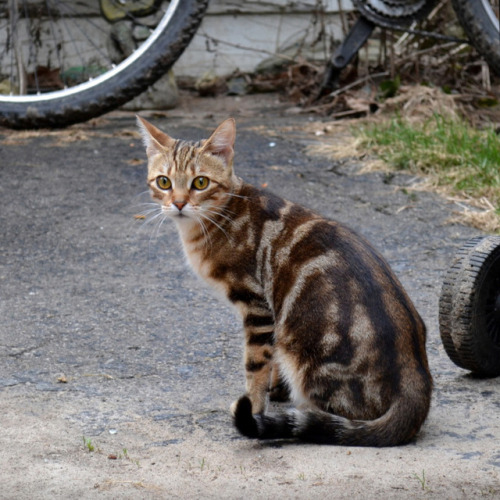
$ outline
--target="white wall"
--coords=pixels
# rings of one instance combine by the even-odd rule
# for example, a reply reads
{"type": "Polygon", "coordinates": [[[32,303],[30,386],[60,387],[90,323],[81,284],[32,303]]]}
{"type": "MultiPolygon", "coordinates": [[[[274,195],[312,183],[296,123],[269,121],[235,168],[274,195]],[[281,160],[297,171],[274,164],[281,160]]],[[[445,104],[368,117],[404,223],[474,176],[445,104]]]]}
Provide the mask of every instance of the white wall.
{"type": "MultiPolygon", "coordinates": [[[[305,36],[309,40],[314,40],[321,29],[321,22],[314,24],[314,20],[323,20],[327,38],[339,40],[343,38],[343,32],[340,11],[347,12],[353,9],[351,0],[324,0],[320,2],[313,0],[302,0],[298,1],[288,0],[211,0],[208,11],[195,37],[174,68],[176,75],[197,77],[209,72],[219,75],[227,75],[238,69],[242,71],[253,71],[258,64],[273,53],[278,53],[288,46],[301,41],[305,36]],[[317,3],[323,4],[324,16],[317,17],[317,3]]],[[[326,41],[316,44],[316,49],[324,54],[326,41]]]]}
{"type": "MultiPolygon", "coordinates": [[[[207,73],[225,76],[237,70],[251,72],[262,61],[294,44],[304,49],[312,45],[302,43],[305,37],[309,42],[318,39],[318,34],[323,32],[327,35],[313,46],[323,61],[329,53],[329,43],[332,39],[339,40],[344,36],[340,13],[352,10],[351,0],[210,0],[209,9],[195,37],[174,68],[176,76],[199,77],[207,73]]],[[[35,66],[44,66],[54,69],[61,68],[74,70],[80,68],[98,71],[109,63],[109,50],[111,45],[109,37],[110,25],[101,17],[98,0],[78,0],[78,2],[61,3],[61,7],[71,5],[68,19],[53,21],[49,17],[30,18],[30,30],[35,30],[43,43],[32,52],[33,47],[27,42],[27,37],[20,34],[20,49],[28,73],[33,73],[35,66]],[[56,47],[61,39],[66,41],[60,44],[63,48],[61,53],[56,47]],[[93,44],[101,49],[97,52],[93,44]],[[53,33],[58,37],[54,42],[53,33]],[[82,18],[86,18],[88,22],[83,22],[82,18]]],[[[8,81],[12,66],[12,51],[0,51],[0,73],[5,74],[8,81]]],[[[7,45],[7,30],[0,30],[0,48],[7,45]]],[[[45,0],[29,0],[30,4],[44,3],[45,0]]],[[[27,30],[28,23],[23,18],[21,25],[27,30]]],[[[159,13],[150,17],[155,18],[159,13]]]]}

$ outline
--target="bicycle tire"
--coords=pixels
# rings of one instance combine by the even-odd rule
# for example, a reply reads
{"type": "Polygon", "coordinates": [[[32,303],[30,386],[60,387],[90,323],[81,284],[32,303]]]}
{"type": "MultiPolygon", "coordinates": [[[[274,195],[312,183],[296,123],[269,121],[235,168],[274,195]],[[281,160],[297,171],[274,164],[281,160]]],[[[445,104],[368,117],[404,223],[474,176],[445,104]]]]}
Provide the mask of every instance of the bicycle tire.
{"type": "Polygon", "coordinates": [[[208,0],[172,0],[167,11],[158,25],[149,38],[129,57],[107,72],[89,81],[66,89],[34,95],[0,95],[0,125],[18,129],[50,127],[55,128],[63,127],[99,116],[118,107],[141,93],[170,69],[190,42],[201,22],[208,5],[208,0]]]}
{"type": "Polygon", "coordinates": [[[500,375],[500,237],[496,236],[472,238],[458,251],[445,277],[439,303],[439,314],[440,334],[446,353],[455,364],[478,375],[492,377],[500,375]]]}
{"type": "Polygon", "coordinates": [[[500,76],[500,20],[487,0],[452,0],[452,5],[457,16],[469,39],[478,52],[485,60],[493,72],[500,76]]]}

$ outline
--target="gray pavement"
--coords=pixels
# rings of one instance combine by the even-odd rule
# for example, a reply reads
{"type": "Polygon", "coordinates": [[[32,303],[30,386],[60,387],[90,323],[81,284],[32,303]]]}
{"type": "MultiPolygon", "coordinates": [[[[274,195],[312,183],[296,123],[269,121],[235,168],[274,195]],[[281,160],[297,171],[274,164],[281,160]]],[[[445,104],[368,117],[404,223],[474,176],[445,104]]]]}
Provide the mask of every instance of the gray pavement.
{"type": "Polygon", "coordinates": [[[56,132],[31,134],[0,129],[0,489],[0,498],[333,498],[500,498],[500,388],[498,380],[479,380],[452,364],[443,351],[438,332],[437,305],[443,273],[457,247],[480,231],[448,222],[456,207],[438,195],[401,189],[413,181],[408,175],[355,174],[356,161],[337,162],[304,154],[305,145],[316,140],[315,135],[300,131],[312,118],[287,114],[271,97],[186,102],[167,116],[152,116],[150,120],[176,138],[205,138],[221,119],[234,114],[238,125],[235,168],[242,177],[350,225],[370,239],[386,255],[429,326],[428,352],[435,383],[432,411],[416,443],[390,451],[246,441],[233,430],[228,407],[243,391],[242,336],[239,320],[231,309],[211,292],[187,269],[173,225],[160,226],[136,217],[148,210],[149,197],[145,190],[145,156],[132,114],[114,113],[96,121],[56,132]]]}

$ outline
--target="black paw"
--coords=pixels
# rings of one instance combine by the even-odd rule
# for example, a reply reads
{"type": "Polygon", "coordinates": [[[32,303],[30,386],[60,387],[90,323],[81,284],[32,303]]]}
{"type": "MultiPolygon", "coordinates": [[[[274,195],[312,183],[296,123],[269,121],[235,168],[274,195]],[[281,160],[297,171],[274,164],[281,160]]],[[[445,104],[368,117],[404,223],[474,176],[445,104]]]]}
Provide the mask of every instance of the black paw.
{"type": "Polygon", "coordinates": [[[241,434],[250,438],[257,438],[259,434],[257,423],[252,414],[252,404],[248,396],[242,396],[237,402],[233,412],[233,420],[234,424],[241,434]]]}

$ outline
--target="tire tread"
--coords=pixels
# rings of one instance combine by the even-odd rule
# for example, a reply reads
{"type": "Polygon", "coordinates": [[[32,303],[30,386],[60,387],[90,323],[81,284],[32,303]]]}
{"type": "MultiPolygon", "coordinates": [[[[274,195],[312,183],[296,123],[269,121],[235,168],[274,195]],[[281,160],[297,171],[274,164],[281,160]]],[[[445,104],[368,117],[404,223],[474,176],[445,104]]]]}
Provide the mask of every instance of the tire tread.
{"type": "Polygon", "coordinates": [[[500,360],[492,358],[485,360],[478,348],[478,344],[485,341],[482,333],[474,330],[475,298],[478,292],[478,287],[484,278],[484,274],[489,268],[490,264],[500,258],[500,237],[496,236],[472,238],[457,253],[444,278],[439,304],[439,317],[440,333],[444,348],[451,360],[458,366],[478,374],[488,376],[495,376],[500,374],[500,360]]]}

